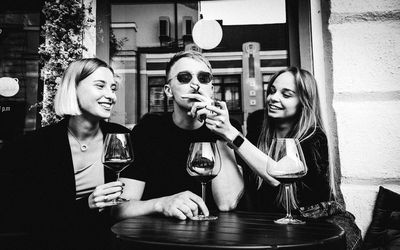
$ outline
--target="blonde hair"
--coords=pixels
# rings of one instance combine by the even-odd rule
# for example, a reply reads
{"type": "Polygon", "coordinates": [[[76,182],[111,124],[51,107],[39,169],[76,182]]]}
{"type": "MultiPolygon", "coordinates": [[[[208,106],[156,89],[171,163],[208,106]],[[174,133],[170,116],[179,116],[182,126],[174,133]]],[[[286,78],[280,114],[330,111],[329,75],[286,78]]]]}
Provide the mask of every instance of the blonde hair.
{"type": "MultiPolygon", "coordinates": [[[[316,80],[311,73],[303,69],[296,67],[290,67],[274,74],[267,86],[267,94],[271,93],[271,88],[277,77],[286,72],[290,73],[294,76],[296,89],[300,101],[300,105],[294,126],[292,127],[287,136],[289,138],[293,138],[297,139],[301,142],[305,140],[314,134],[318,127],[325,134],[325,129],[322,121],[319,97],[316,80]]],[[[264,152],[268,153],[269,148],[275,136],[275,126],[272,119],[268,118],[268,109],[265,109],[264,119],[261,132],[258,141],[258,148],[264,152]]],[[[334,176],[333,165],[329,161],[329,182],[332,195],[334,199],[336,195],[336,185],[334,176]]]]}
{"type": "Polygon", "coordinates": [[[54,102],[54,106],[56,114],[60,116],[67,116],[65,115],[73,116],[82,114],[77,98],[76,89],[79,83],[99,68],[104,67],[110,69],[113,74],[114,74],[113,70],[108,64],[101,60],[97,58],[87,58],[83,59],[80,59],[71,63],[65,71],[60,84],[57,90],[54,102]]]}
{"type": "Polygon", "coordinates": [[[191,50],[187,51],[181,51],[175,54],[170,60],[167,64],[166,69],[166,75],[168,80],[169,78],[169,74],[171,69],[174,64],[182,58],[190,58],[200,62],[202,62],[207,66],[210,71],[211,72],[212,72],[212,68],[210,63],[206,57],[201,53],[196,51],[192,51],[191,50]]]}

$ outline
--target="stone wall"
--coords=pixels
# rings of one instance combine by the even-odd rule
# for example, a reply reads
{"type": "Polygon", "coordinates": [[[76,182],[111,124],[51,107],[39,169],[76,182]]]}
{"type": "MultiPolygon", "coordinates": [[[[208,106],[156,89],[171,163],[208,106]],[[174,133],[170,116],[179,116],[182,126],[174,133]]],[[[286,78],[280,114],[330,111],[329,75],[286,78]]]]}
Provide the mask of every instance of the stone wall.
{"type": "Polygon", "coordinates": [[[400,192],[400,0],[334,0],[328,1],[322,0],[322,5],[331,5],[324,9],[329,31],[326,54],[332,57],[327,59],[330,69],[327,84],[332,84],[333,98],[332,103],[337,124],[337,142],[342,178],[342,191],[348,210],[354,214],[358,225],[365,234],[371,219],[372,212],[377,192],[380,185],[390,189],[396,192],[400,192]]]}

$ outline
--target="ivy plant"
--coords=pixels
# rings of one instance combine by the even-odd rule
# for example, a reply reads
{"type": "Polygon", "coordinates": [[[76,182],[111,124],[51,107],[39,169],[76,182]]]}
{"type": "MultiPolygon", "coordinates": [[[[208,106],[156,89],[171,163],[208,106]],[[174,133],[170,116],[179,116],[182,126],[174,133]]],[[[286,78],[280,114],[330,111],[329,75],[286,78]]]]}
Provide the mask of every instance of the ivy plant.
{"type": "Polygon", "coordinates": [[[45,22],[42,28],[41,34],[44,38],[44,42],[39,46],[39,52],[41,67],[41,71],[40,75],[44,85],[40,114],[42,119],[42,127],[59,121],[60,117],[56,116],[54,109],[54,98],[63,73],[70,63],[78,59],[82,58],[83,52],[86,49],[83,44],[83,33],[85,28],[89,27],[93,23],[91,7],[83,4],[78,0],[57,0],[53,1],[46,1],[42,10],[45,18],[45,22]]]}

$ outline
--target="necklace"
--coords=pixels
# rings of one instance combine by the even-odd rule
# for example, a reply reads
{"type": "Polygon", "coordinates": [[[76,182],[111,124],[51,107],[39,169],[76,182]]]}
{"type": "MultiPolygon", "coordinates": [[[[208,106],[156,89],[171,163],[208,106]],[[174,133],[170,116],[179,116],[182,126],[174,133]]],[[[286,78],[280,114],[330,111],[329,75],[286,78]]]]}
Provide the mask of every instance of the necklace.
{"type": "Polygon", "coordinates": [[[81,143],[78,139],[72,132],[70,129],[71,128],[67,128],[69,133],[70,133],[73,138],[77,141],[80,146],[80,150],[83,152],[84,152],[88,149],[88,145],[84,143],[81,143]]]}

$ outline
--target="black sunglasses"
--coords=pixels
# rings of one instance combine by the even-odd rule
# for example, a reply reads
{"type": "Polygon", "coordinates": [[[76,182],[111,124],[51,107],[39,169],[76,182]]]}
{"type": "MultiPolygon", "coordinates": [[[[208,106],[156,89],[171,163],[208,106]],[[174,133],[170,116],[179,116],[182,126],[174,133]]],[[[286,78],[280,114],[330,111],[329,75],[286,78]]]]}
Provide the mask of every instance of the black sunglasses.
{"type": "MultiPolygon", "coordinates": [[[[192,79],[193,75],[192,73],[187,71],[182,71],[184,72],[180,72],[176,75],[168,80],[167,82],[169,82],[174,78],[176,77],[179,82],[185,84],[189,84],[192,79]]],[[[201,84],[207,84],[211,82],[213,78],[212,74],[208,72],[207,72],[202,71],[198,72],[196,76],[198,80],[201,84]]]]}

